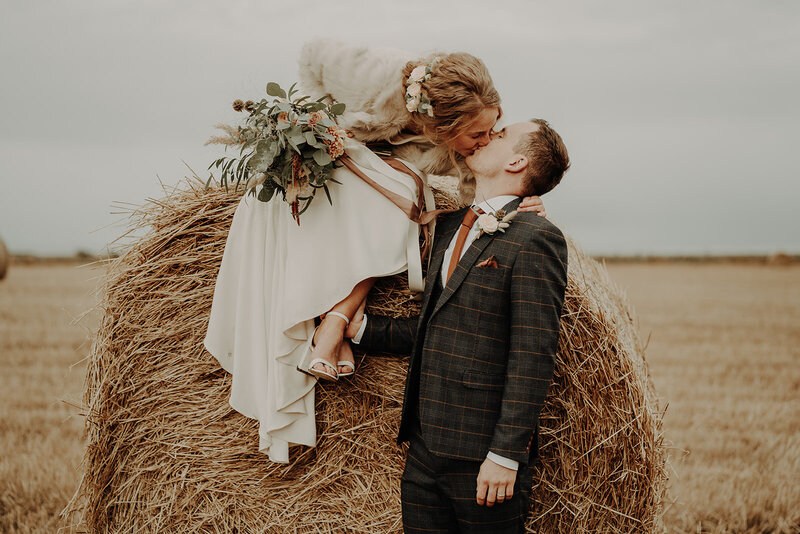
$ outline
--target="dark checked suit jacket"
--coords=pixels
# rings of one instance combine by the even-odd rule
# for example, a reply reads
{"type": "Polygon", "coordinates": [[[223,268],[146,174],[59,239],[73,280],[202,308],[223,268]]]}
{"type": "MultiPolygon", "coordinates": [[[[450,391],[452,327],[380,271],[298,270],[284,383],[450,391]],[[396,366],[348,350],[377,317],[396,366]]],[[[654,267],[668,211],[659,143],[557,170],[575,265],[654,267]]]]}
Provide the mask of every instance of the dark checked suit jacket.
{"type": "MultiPolygon", "coordinates": [[[[420,319],[394,319],[370,315],[360,344],[363,348],[411,355],[398,442],[409,440],[417,405],[423,440],[432,453],[450,458],[483,461],[488,451],[524,464],[535,461],[538,451],[538,417],[552,378],[554,356],[557,349],[559,324],[567,276],[567,247],[562,233],[550,222],[534,213],[519,213],[506,231],[478,237],[467,250],[443,289],[440,281],[444,253],[463,218],[465,208],[438,220],[420,319]],[[476,267],[481,261],[492,258],[496,261],[485,267],[476,267]]],[[[507,212],[517,208],[520,198],[503,207],[507,212]]]]}

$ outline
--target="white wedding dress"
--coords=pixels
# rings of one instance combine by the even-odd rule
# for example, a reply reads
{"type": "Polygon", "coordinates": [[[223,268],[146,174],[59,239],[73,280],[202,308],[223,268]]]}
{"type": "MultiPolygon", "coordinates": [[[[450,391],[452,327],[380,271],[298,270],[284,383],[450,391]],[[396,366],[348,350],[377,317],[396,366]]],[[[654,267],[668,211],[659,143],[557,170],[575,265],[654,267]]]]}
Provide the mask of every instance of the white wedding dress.
{"type": "MultiPolygon", "coordinates": [[[[205,347],[233,377],[230,404],[237,412],[259,421],[259,449],[275,462],[288,463],[290,445],[315,446],[314,387],[316,380],[296,369],[307,353],[314,328],[314,318],[329,310],[348,295],[358,282],[371,277],[392,275],[409,269],[414,288],[421,291],[421,270],[418,245],[419,225],[409,220],[403,211],[349,170],[341,166],[332,174],[341,185],[329,182],[332,206],[321,191],[297,224],[290,214],[289,206],[278,197],[265,203],[248,194],[242,198],[233,218],[215,288],[205,347]]],[[[370,179],[416,203],[418,189],[412,178],[393,169],[359,142],[348,139],[345,145],[348,155],[370,179]]],[[[433,197],[425,185],[426,209],[433,209],[433,197]]],[[[412,167],[424,181],[426,176],[412,167]]]]}

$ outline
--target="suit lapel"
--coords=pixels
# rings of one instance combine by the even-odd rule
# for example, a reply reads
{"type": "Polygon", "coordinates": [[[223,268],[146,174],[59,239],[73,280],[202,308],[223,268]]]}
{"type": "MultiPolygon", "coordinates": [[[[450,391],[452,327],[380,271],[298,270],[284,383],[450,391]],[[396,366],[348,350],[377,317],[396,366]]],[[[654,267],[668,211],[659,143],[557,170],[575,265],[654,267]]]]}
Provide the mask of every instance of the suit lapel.
{"type": "MultiPolygon", "coordinates": [[[[455,270],[442,291],[433,311],[430,315],[432,317],[449,299],[460,286],[476,261],[480,255],[499,233],[499,231],[492,234],[486,234],[474,240],[470,246],[459,261],[455,270]]],[[[522,199],[518,198],[511,201],[502,208],[507,213],[516,209],[522,199]]],[[[453,238],[451,232],[447,244],[453,238]]],[[[442,256],[447,246],[442,251],[442,256]]],[[[441,267],[441,258],[439,261],[441,267]]]]}
{"type": "Polygon", "coordinates": [[[453,236],[459,227],[467,208],[465,208],[453,213],[444,220],[437,223],[437,230],[434,239],[434,244],[427,274],[425,293],[426,298],[431,294],[436,277],[441,275],[441,271],[444,254],[453,236]]]}
{"type": "MultiPolygon", "coordinates": [[[[420,322],[425,321],[426,314],[431,304],[432,297],[437,279],[441,274],[441,270],[444,254],[454,234],[459,227],[467,208],[463,208],[438,221],[437,220],[436,231],[433,242],[423,298],[422,306],[420,314],[420,322]]],[[[412,354],[417,354],[415,350],[412,354]]],[[[420,338],[416,341],[421,342],[420,338]]]]}

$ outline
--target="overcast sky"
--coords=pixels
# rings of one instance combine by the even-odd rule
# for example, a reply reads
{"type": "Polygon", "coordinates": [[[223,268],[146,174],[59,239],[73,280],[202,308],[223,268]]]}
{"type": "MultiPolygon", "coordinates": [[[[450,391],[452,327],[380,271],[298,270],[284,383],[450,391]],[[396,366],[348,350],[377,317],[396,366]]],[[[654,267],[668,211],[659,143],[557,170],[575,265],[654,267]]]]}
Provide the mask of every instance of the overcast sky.
{"type": "Polygon", "coordinates": [[[205,176],[208,163],[220,155],[220,147],[202,147],[216,123],[242,118],[229,108],[233,98],[260,98],[268,80],[287,85],[296,79],[299,46],[309,37],[326,36],[422,53],[434,50],[469,52],[485,60],[501,95],[506,118],[546,117],[564,138],[574,164],[560,186],[544,198],[551,219],[592,253],[768,253],[781,250],[800,254],[800,137],[797,133],[800,114],[800,2],[748,2],[645,1],[605,2],[471,1],[327,2],[113,0],[27,1],[3,0],[0,9],[0,234],[13,253],[71,254],[78,250],[97,252],[125,230],[112,206],[116,202],[139,204],[146,198],[162,196],[160,182],[176,184],[188,174],[184,162],[205,176]]]}

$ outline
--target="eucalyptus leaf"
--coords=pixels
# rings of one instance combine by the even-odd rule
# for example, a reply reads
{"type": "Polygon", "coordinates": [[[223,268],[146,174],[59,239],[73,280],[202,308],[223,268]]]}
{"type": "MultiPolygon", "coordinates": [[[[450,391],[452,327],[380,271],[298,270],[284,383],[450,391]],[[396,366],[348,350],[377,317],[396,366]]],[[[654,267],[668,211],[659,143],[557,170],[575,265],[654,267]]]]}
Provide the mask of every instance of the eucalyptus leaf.
{"type": "Polygon", "coordinates": [[[263,141],[257,148],[253,156],[250,160],[250,168],[255,172],[265,172],[272,164],[274,160],[274,157],[277,151],[274,143],[263,141]]]}
{"type": "Polygon", "coordinates": [[[331,158],[326,149],[320,149],[313,152],[313,157],[317,164],[321,165],[326,165],[331,163],[331,158]]]}
{"type": "Polygon", "coordinates": [[[336,123],[331,119],[327,116],[325,116],[317,123],[327,129],[329,127],[335,127],[336,123]]]}
{"type": "Polygon", "coordinates": [[[321,148],[320,144],[317,138],[313,132],[307,131],[305,134],[306,141],[309,145],[314,147],[317,148],[321,148]]]}
{"type": "Polygon", "coordinates": [[[346,108],[346,104],[344,103],[336,103],[330,107],[330,112],[334,115],[339,115],[343,114],[346,108]]]}
{"type": "Polygon", "coordinates": [[[286,92],[281,88],[279,84],[270,81],[267,85],[266,90],[267,94],[274,97],[286,98],[286,92]]]}

